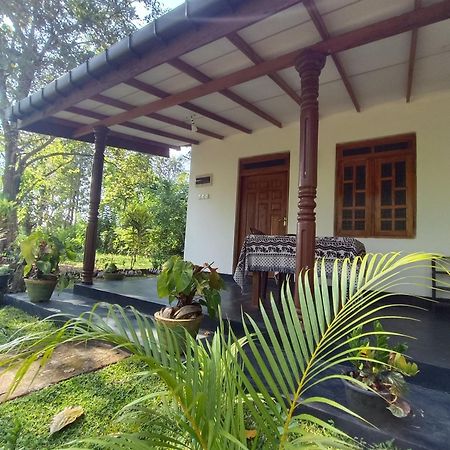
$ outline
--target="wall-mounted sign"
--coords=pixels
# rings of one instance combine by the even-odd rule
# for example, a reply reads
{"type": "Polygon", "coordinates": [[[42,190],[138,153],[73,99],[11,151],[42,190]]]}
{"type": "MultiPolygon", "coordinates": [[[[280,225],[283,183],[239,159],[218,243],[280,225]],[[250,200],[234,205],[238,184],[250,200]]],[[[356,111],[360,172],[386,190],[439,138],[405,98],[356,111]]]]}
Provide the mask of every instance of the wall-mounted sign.
{"type": "Polygon", "coordinates": [[[199,187],[204,186],[208,186],[212,185],[212,175],[210,174],[206,174],[208,175],[200,175],[195,177],[195,186],[199,187]]]}

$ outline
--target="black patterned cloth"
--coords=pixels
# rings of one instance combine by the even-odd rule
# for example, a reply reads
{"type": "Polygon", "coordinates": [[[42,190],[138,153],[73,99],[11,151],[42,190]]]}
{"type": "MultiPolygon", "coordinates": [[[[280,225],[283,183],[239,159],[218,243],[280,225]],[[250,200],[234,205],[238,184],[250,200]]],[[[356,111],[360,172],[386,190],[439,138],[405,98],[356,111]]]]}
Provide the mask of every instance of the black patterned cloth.
{"type": "MultiPolygon", "coordinates": [[[[296,236],[292,235],[288,236],[274,235],[247,235],[244,241],[234,275],[235,282],[243,289],[246,276],[249,271],[291,273],[295,273],[296,257],[296,236]]],[[[366,253],[364,244],[356,239],[347,237],[316,237],[315,254],[316,258],[324,258],[328,278],[331,274],[335,260],[347,258],[352,259],[358,256],[362,256],[366,253]]]]}

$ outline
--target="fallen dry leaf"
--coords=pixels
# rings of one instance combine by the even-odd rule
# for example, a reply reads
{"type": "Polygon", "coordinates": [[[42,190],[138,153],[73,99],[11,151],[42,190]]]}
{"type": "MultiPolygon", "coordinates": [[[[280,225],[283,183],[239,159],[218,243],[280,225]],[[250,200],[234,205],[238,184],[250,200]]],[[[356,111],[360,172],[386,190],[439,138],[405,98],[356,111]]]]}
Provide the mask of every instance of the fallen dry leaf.
{"type": "Polygon", "coordinates": [[[246,439],[254,439],[256,437],[257,433],[258,432],[254,429],[250,430],[246,430],[245,433],[246,435],[246,439]]]}
{"type": "Polygon", "coordinates": [[[84,414],[84,409],[80,406],[71,406],[66,408],[54,416],[51,424],[50,425],[50,434],[53,434],[58,431],[62,429],[68,425],[72,423],[77,419],[84,414]]]}

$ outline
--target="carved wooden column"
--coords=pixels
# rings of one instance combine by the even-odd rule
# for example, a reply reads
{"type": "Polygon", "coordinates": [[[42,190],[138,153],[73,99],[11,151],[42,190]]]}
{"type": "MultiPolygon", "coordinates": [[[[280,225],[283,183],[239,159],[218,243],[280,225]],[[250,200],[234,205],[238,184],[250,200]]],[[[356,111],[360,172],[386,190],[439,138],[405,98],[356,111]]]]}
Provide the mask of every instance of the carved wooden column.
{"type": "MultiPolygon", "coordinates": [[[[325,64],[326,56],[321,53],[307,50],[300,54],[295,66],[300,76],[301,82],[300,129],[300,146],[298,204],[296,255],[296,269],[297,281],[300,270],[304,268],[313,268],[315,260],[315,240],[316,230],[315,203],[317,187],[317,164],[318,142],[319,108],[318,102],[319,88],[319,76],[325,64]]],[[[298,306],[298,291],[295,296],[298,306]]]]}
{"type": "Polygon", "coordinates": [[[108,129],[102,126],[94,129],[95,143],[95,151],[92,166],[88,222],[86,232],[82,277],[82,283],[90,285],[93,283],[93,274],[95,262],[99,205],[101,197],[104,159],[104,152],[106,145],[106,140],[108,129]]]}

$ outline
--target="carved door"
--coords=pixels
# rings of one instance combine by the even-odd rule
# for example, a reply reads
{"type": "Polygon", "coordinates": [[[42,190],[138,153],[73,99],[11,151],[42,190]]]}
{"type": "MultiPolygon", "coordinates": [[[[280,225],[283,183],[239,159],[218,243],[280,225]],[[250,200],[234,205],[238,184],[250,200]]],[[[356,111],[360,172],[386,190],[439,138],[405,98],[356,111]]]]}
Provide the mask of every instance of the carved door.
{"type": "MultiPolygon", "coordinates": [[[[244,239],[246,235],[250,234],[250,228],[254,228],[259,230],[266,234],[281,235],[286,234],[287,228],[288,192],[289,183],[287,166],[282,168],[276,166],[272,168],[266,167],[259,173],[253,170],[249,173],[241,172],[241,176],[238,215],[237,244],[236,248],[237,252],[236,258],[238,257],[244,239]]],[[[289,160],[287,157],[287,165],[289,160]]]]}

